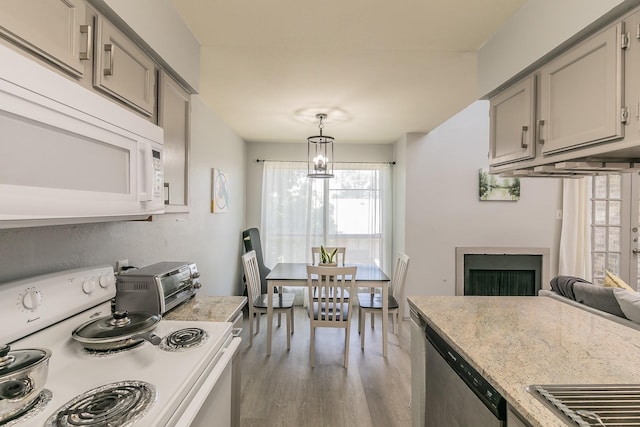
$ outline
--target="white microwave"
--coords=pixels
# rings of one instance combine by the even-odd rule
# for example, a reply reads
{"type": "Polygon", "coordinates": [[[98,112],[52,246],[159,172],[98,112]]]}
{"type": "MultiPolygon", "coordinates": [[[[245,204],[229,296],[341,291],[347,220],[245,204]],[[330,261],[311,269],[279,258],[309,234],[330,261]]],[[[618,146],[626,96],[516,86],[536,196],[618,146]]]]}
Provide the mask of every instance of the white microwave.
{"type": "Polygon", "coordinates": [[[24,56],[0,44],[0,161],[0,228],[11,228],[28,226],[146,218],[150,215],[164,213],[163,130],[135,114],[24,56]]]}

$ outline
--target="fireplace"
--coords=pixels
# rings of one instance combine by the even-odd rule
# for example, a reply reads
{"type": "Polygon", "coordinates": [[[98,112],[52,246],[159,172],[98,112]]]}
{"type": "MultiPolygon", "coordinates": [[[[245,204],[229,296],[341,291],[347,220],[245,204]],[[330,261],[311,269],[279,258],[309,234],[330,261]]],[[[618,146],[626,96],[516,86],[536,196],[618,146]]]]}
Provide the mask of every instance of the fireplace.
{"type": "Polygon", "coordinates": [[[456,295],[511,296],[536,296],[541,288],[548,288],[549,278],[549,248],[507,248],[485,247],[457,247],[456,252],[456,295]]]}

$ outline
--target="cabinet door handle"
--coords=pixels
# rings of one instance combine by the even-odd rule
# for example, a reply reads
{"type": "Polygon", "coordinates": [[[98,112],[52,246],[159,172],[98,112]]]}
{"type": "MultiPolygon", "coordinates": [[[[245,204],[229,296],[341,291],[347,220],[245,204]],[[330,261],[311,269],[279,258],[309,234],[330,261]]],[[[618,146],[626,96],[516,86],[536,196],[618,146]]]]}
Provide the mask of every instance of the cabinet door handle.
{"type": "Polygon", "coordinates": [[[544,126],[545,122],[545,120],[539,120],[537,121],[538,129],[538,141],[540,144],[544,144],[545,142],[544,138],[542,136],[542,127],[544,126]]]}
{"type": "Polygon", "coordinates": [[[528,126],[524,125],[526,126],[522,126],[521,139],[521,148],[527,148],[528,146],[527,142],[525,140],[526,133],[528,130],[528,126]]]}
{"type": "Polygon", "coordinates": [[[109,52],[109,66],[108,68],[104,68],[104,75],[109,76],[113,75],[114,60],[115,50],[115,46],[112,44],[105,44],[104,46],[104,50],[105,52],[109,52]]]}
{"type": "Polygon", "coordinates": [[[87,41],[86,42],[86,47],[85,51],[81,51],[79,54],[79,58],[82,60],[90,60],[93,48],[93,44],[92,27],[91,25],[80,25],[80,34],[86,34],[87,41]]]}

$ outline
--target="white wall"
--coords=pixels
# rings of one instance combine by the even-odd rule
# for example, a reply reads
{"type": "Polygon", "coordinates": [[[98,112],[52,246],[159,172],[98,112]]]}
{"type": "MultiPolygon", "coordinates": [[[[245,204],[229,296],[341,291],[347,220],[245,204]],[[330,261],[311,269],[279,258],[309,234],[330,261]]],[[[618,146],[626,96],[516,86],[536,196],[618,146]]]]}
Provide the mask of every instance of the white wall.
{"type": "Polygon", "coordinates": [[[398,252],[406,252],[405,244],[406,228],[406,205],[407,195],[406,191],[407,159],[407,136],[405,135],[394,144],[394,160],[396,163],[394,167],[393,184],[393,198],[394,202],[393,211],[393,244],[392,253],[395,257],[398,252]]]}
{"type": "Polygon", "coordinates": [[[638,0],[529,0],[500,28],[491,37],[478,51],[478,97],[481,98],[535,62],[584,28],[615,8],[624,9],[638,4],[638,0]]]}
{"type": "Polygon", "coordinates": [[[479,201],[478,189],[479,169],[488,166],[487,156],[489,143],[488,101],[477,101],[428,134],[408,134],[406,138],[406,204],[405,251],[411,257],[406,286],[406,295],[455,295],[455,248],[461,246],[536,247],[550,247],[552,276],[557,272],[557,252],[561,222],[555,219],[556,210],[561,208],[561,180],[549,178],[530,178],[521,180],[521,199],[515,202],[479,201]]]}

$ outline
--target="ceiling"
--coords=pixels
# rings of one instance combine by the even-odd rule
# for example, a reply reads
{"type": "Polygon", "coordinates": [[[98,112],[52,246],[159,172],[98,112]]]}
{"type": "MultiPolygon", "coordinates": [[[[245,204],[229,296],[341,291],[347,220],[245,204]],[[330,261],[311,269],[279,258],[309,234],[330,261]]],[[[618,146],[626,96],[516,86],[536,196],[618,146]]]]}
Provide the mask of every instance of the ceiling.
{"type": "Polygon", "coordinates": [[[409,132],[428,132],[477,99],[476,51],[500,25],[524,4],[526,0],[177,0],[170,0],[202,45],[199,95],[245,141],[288,142],[305,141],[307,136],[318,133],[316,113],[326,113],[324,133],[342,142],[391,143],[409,132]]]}

